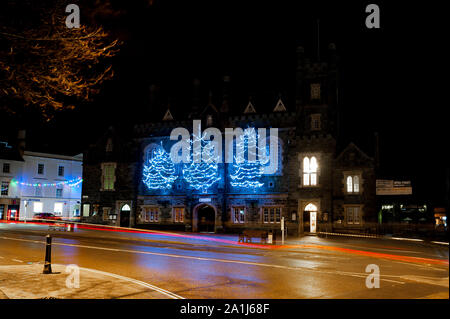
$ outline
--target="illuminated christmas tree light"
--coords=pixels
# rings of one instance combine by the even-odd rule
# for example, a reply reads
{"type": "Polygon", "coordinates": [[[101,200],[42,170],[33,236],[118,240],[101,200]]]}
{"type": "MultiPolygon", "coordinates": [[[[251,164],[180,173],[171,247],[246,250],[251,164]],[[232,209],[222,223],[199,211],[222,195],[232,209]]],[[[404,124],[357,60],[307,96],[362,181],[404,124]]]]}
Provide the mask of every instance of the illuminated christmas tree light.
{"type": "Polygon", "coordinates": [[[221,180],[218,170],[218,165],[217,163],[219,159],[214,156],[214,143],[205,140],[205,136],[200,137],[193,135],[192,141],[189,141],[190,149],[192,152],[191,163],[183,165],[183,177],[189,184],[193,188],[197,190],[201,190],[205,194],[212,185],[221,180]],[[195,141],[200,142],[200,147],[197,151],[193,146],[195,141]],[[193,159],[197,157],[202,159],[199,163],[195,163],[193,159]]]}
{"type": "Polygon", "coordinates": [[[175,174],[175,167],[171,159],[169,154],[161,147],[153,151],[152,157],[144,167],[143,172],[143,181],[146,186],[150,189],[171,189],[174,181],[178,178],[175,174]]]}
{"type": "Polygon", "coordinates": [[[247,128],[236,142],[236,149],[238,154],[234,158],[234,162],[232,166],[232,173],[229,174],[231,179],[230,184],[235,187],[252,188],[258,188],[265,185],[257,180],[262,176],[264,169],[262,164],[265,164],[265,160],[256,159],[258,134],[254,128],[247,128]],[[248,157],[245,159],[245,150],[247,150],[248,157]],[[251,156],[255,160],[248,160],[251,156]],[[253,144],[256,147],[248,147],[253,144]],[[243,152],[239,152],[239,150],[243,150],[243,152]]]}

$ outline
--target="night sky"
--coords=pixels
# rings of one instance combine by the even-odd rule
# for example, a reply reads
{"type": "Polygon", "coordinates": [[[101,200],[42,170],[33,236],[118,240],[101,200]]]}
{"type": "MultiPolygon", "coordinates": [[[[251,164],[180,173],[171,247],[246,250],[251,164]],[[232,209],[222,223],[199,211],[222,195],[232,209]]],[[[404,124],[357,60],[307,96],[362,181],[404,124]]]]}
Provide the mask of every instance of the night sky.
{"type": "Polygon", "coordinates": [[[205,95],[211,90],[214,99],[221,98],[221,82],[224,75],[231,75],[233,100],[231,112],[242,113],[250,95],[254,96],[256,110],[271,110],[279,94],[285,95],[285,104],[289,110],[295,110],[294,99],[296,56],[296,45],[304,46],[306,55],[313,59],[317,58],[317,19],[320,21],[320,55],[325,56],[328,44],[334,41],[340,60],[340,105],[342,112],[342,125],[345,141],[353,141],[371,156],[374,152],[374,132],[378,130],[380,137],[381,162],[384,177],[411,178],[418,193],[428,190],[432,196],[441,197],[443,190],[443,167],[449,163],[444,151],[448,146],[448,119],[444,112],[448,102],[439,98],[442,88],[440,73],[444,73],[445,55],[440,14],[441,9],[427,1],[427,7],[414,5],[407,1],[373,1],[381,8],[381,29],[365,29],[365,8],[369,1],[314,1],[312,6],[305,1],[184,1],[176,2],[155,0],[150,7],[147,1],[113,1],[114,7],[122,12],[118,17],[104,17],[104,27],[124,42],[120,54],[114,58],[115,79],[106,84],[103,91],[93,103],[81,105],[77,110],[60,114],[50,124],[28,125],[29,146],[37,150],[75,154],[97,140],[111,124],[129,128],[134,124],[161,119],[169,100],[174,117],[180,116],[192,100],[192,81],[196,76],[200,79],[205,95]],[[149,88],[153,84],[160,88],[162,107],[149,109],[149,88]],[[426,181],[431,178],[437,187],[431,189],[426,181]]]}

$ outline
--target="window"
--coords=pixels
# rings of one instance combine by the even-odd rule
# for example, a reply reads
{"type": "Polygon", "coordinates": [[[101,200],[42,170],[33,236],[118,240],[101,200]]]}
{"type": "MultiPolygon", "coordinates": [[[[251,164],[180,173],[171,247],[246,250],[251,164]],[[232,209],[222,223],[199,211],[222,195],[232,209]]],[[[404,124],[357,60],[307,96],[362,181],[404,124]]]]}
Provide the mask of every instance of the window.
{"type": "Polygon", "coordinates": [[[54,214],[58,216],[61,216],[63,212],[63,203],[55,203],[54,206],[54,214]]]}
{"type": "Polygon", "coordinates": [[[106,152],[112,152],[113,150],[113,146],[112,139],[110,138],[108,138],[106,145],[106,152]]]}
{"type": "Polygon", "coordinates": [[[347,209],[346,210],[347,224],[360,224],[360,219],[361,221],[360,214],[360,207],[358,206],[349,206],[345,208],[347,209]]]}
{"type": "Polygon", "coordinates": [[[142,211],[142,220],[145,222],[158,222],[159,214],[159,208],[155,207],[144,207],[142,211]]]}
{"type": "Polygon", "coordinates": [[[115,174],[116,164],[114,163],[103,163],[102,166],[102,190],[114,190],[114,186],[116,178],[115,174]]]}
{"type": "Polygon", "coordinates": [[[90,204],[83,204],[83,216],[88,217],[86,216],[90,216],[90,204]]]}
{"type": "Polygon", "coordinates": [[[235,207],[233,208],[234,214],[234,223],[245,223],[245,208],[243,207],[235,207]]]}
{"type": "Polygon", "coordinates": [[[44,164],[38,164],[38,167],[37,174],[42,175],[44,174],[44,164]]]}
{"type": "Polygon", "coordinates": [[[43,211],[43,203],[41,202],[34,202],[33,205],[33,212],[36,213],[42,213],[43,211]]]}
{"type": "Polygon", "coordinates": [[[318,166],[317,162],[316,157],[312,156],[311,158],[307,157],[304,157],[303,162],[303,185],[306,186],[316,186],[317,184],[317,178],[318,166]]]}
{"type": "Polygon", "coordinates": [[[41,186],[37,186],[36,188],[35,186],[35,196],[38,197],[42,197],[42,188],[41,186]]]}
{"type": "Polygon", "coordinates": [[[311,117],[311,130],[313,131],[317,131],[321,130],[321,114],[312,114],[311,117]]]}
{"type": "Polygon", "coordinates": [[[355,175],[353,176],[347,176],[346,179],[346,187],[347,193],[359,193],[359,188],[360,190],[359,183],[360,185],[360,180],[359,176],[355,175]]]}
{"type": "Polygon", "coordinates": [[[263,222],[266,223],[280,223],[281,219],[281,207],[265,207],[261,210],[263,210],[263,222]]]}
{"type": "Polygon", "coordinates": [[[8,163],[3,163],[3,173],[10,173],[10,164],[8,163]]]}
{"type": "Polygon", "coordinates": [[[4,215],[5,208],[5,204],[0,204],[0,220],[3,220],[5,216],[4,215]]]}
{"type": "Polygon", "coordinates": [[[321,88],[319,83],[313,83],[310,88],[311,90],[311,100],[315,100],[320,99],[321,93],[321,88]]]}
{"type": "Polygon", "coordinates": [[[212,126],[213,124],[213,119],[212,115],[207,115],[207,120],[206,125],[208,126],[212,126]]]}
{"type": "Polygon", "coordinates": [[[177,207],[173,208],[174,221],[182,223],[184,220],[184,207],[177,207]]]}
{"type": "Polygon", "coordinates": [[[63,177],[64,175],[64,166],[58,166],[58,176],[59,176],[63,177]]]}
{"type": "Polygon", "coordinates": [[[8,196],[9,190],[9,182],[7,181],[2,181],[1,186],[1,192],[0,194],[6,196],[8,196]]]}
{"type": "Polygon", "coordinates": [[[63,190],[62,188],[58,188],[57,190],[56,188],[56,197],[58,198],[62,198],[63,196],[63,190]]]}
{"type": "Polygon", "coordinates": [[[109,219],[111,219],[110,212],[111,212],[111,208],[109,207],[103,207],[103,220],[105,220],[105,221],[109,219]]]}

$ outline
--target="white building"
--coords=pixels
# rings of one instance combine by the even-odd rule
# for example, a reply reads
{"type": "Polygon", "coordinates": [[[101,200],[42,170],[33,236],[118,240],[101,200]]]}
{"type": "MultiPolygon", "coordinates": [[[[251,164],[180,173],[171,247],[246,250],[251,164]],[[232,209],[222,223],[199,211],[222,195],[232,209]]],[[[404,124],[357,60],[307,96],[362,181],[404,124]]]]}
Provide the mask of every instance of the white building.
{"type": "Polygon", "coordinates": [[[23,220],[33,218],[34,214],[41,213],[53,213],[66,219],[80,217],[82,165],[83,159],[82,153],[74,157],[60,155],[30,152],[25,151],[22,156],[23,160],[0,158],[0,182],[1,186],[0,199],[0,219],[23,220]]]}

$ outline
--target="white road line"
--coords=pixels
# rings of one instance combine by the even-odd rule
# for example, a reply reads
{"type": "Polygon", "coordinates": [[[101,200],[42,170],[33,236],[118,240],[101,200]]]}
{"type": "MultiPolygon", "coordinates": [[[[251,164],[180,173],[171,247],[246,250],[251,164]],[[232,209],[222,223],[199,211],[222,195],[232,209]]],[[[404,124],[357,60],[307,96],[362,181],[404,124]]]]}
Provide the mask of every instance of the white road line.
{"type": "Polygon", "coordinates": [[[12,259],[12,261],[24,263],[22,262],[24,261],[16,259],[12,259]]]}
{"type": "Polygon", "coordinates": [[[107,272],[105,272],[88,268],[80,267],[79,266],[80,269],[112,277],[122,280],[146,287],[159,292],[173,299],[186,299],[176,294],[161,288],[147,283],[145,282],[130,278],[107,272]]]}
{"type": "MultiPolygon", "coordinates": [[[[82,248],[103,250],[110,251],[133,253],[142,254],[152,255],[175,258],[193,259],[194,260],[210,261],[226,263],[231,263],[248,265],[264,267],[284,269],[288,270],[305,271],[313,272],[323,274],[337,275],[335,274],[362,278],[366,278],[368,274],[366,273],[355,273],[336,271],[329,271],[319,270],[302,267],[294,267],[272,264],[260,263],[245,261],[232,260],[213,258],[199,257],[179,255],[162,253],[139,251],[135,250],[117,249],[108,248],[95,246],[91,246],[71,244],[61,243],[54,243],[51,245],[67,246],[78,247],[82,248]]],[[[400,284],[404,284],[404,282],[396,281],[380,278],[382,280],[390,282],[394,282],[400,284]]],[[[1,237],[2,238],[13,240],[27,241],[29,240],[1,237]]],[[[44,244],[46,242],[41,242],[44,244]]]]}

